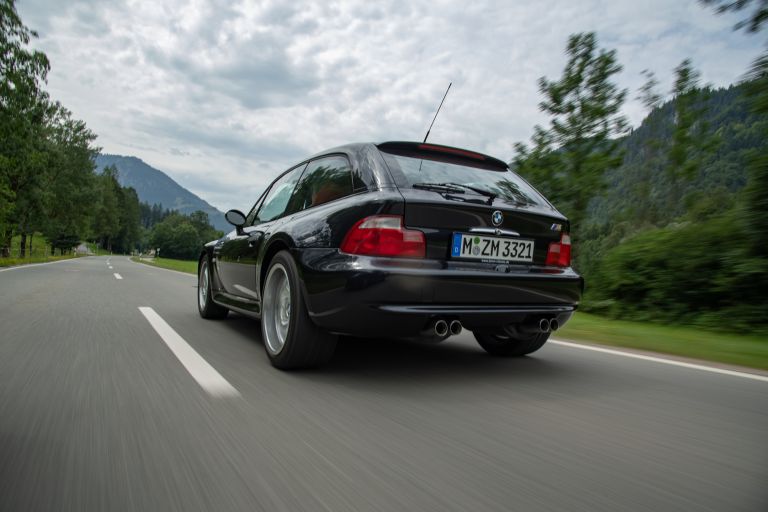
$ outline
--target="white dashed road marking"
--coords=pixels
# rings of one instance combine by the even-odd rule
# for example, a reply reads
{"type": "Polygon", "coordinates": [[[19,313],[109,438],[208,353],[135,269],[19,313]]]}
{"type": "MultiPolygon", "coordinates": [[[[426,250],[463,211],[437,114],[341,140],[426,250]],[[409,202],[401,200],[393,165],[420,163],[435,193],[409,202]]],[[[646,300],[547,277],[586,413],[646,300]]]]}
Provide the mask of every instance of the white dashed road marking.
{"type": "Polygon", "coordinates": [[[114,273],[114,277],[118,280],[122,280],[124,278],[118,273],[114,273]]]}
{"type": "Polygon", "coordinates": [[[599,352],[614,355],[654,362],[691,369],[732,376],[761,381],[768,382],[768,376],[754,374],[724,369],[669,359],[605,348],[562,341],[551,339],[548,343],[574,348],[599,352]]]}
{"type": "Polygon", "coordinates": [[[239,392],[204,359],[161,317],[150,307],[140,307],[138,308],[169,348],[200,386],[212,396],[222,397],[240,396],[239,392]]]}

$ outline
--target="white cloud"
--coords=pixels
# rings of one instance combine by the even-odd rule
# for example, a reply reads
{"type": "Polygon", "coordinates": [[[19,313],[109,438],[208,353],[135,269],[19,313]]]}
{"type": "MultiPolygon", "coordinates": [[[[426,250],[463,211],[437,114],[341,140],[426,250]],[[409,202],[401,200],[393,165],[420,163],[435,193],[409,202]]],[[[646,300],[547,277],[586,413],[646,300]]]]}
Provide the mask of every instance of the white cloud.
{"type": "Polygon", "coordinates": [[[348,141],[421,139],[449,80],[455,83],[430,137],[431,141],[484,151],[509,160],[514,142],[529,139],[534,124],[546,122],[538,110],[537,78],[559,76],[565,61],[563,49],[569,33],[596,30],[601,47],[616,49],[624,69],[617,81],[631,89],[625,111],[635,125],[643,116],[635,97],[642,69],[653,69],[668,89],[673,67],[689,56],[708,82],[721,87],[737,80],[760,49],[761,40],[730,31],[734,17],[717,17],[695,1],[637,0],[533,1],[389,1],[291,2],[277,1],[100,1],[20,0],[18,8],[25,22],[42,36],[35,44],[47,53],[52,63],[48,89],[99,135],[98,143],[109,153],[132,154],[163,170],[220,209],[247,208],[275,174],[304,156],[348,141]]]}

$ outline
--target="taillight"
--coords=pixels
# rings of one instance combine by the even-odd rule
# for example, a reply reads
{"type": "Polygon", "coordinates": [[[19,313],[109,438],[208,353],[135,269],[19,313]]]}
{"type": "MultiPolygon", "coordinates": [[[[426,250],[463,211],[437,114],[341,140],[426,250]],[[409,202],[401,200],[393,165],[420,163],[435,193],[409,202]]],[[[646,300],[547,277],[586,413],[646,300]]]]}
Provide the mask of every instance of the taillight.
{"type": "Polygon", "coordinates": [[[550,242],[547,254],[545,264],[549,266],[569,267],[571,262],[571,240],[568,233],[562,233],[560,242],[550,242]]]}
{"type": "Polygon", "coordinates": [[[424,234],[420,231],[403,228],[403,220],[401,216],[383,215],[377,215],[364,218],[356,223],[345,236],[340,248],[342,252],[353,254],[394,257],[425,258],[425,243],[424,234]]]}

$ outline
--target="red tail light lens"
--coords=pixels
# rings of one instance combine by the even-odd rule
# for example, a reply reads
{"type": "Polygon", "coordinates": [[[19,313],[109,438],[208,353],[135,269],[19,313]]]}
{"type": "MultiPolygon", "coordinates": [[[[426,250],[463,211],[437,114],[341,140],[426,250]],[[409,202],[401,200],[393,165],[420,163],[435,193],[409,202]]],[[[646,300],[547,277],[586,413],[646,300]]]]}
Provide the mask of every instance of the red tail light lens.
{"type": "Polygon", "coordinates": [[[568,233],[562,233],[560,242],[550,242],[547,254],[545,264],[549,266],[569,267],[571,263],[571,240],[568,233]]]}
{"type": "Polygon", "coordinates": [[[356,223],[345,236],[340,248],[343,253],[377,256],[415,258],[425,258],[425,240],[424,235],[421,231],[404,229],[402,216],[378,215],[364,218],[356,223]]]}

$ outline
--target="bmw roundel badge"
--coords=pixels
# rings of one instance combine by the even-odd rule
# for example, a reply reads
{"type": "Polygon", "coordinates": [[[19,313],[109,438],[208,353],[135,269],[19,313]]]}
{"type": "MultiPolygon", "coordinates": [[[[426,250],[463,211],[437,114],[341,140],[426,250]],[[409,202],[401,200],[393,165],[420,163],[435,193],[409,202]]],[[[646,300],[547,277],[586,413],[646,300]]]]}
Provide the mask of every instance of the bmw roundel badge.
{"type": "Polygon", "coordinates": [[[500,226],[503,222],[504,217],[503,216],[502,212],[498,210],[497,210],[492,213],[492,219],[491,219],[494,226],[500,226]]]}

